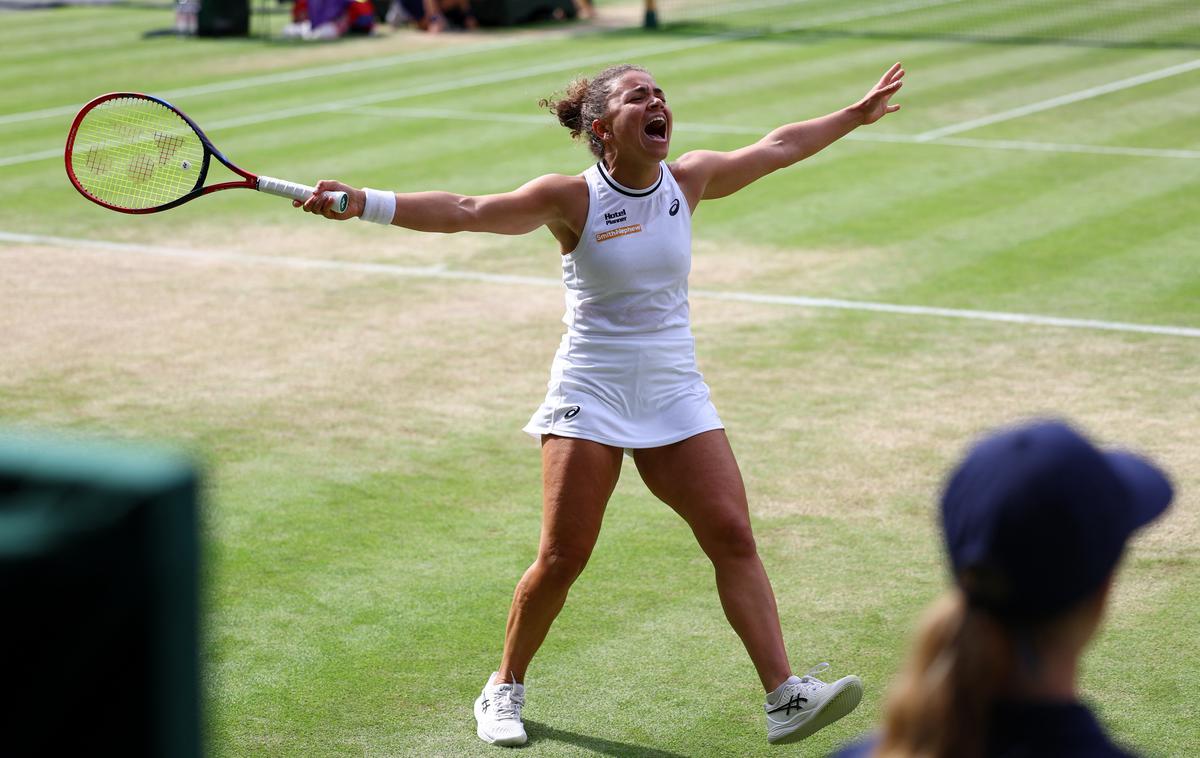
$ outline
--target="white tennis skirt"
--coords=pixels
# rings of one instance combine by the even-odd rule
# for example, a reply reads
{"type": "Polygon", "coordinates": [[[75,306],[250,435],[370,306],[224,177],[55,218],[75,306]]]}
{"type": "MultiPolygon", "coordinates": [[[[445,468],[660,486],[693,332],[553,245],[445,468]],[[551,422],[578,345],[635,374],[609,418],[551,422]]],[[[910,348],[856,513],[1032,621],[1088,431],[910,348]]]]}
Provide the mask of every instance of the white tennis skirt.
{"type": "Polygon", "coordinates": [[[589,337],[565,334],[553,361],[546,399],[523,430],[534,436],[546,434],[585,439],[628,449],[657,447],[677,442],[705,431],[724,428],[711,401],[709,390],[695,364],[694,338],[689,335],[649,339],[641,338],[589,337]]]}

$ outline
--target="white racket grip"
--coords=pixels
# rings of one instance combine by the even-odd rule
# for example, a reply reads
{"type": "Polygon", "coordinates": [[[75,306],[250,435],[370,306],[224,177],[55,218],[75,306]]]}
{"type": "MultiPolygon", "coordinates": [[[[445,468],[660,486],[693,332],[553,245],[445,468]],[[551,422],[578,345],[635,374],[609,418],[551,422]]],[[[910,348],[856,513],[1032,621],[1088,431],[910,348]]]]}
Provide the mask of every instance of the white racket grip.
{"type": "MultiPolygon", "coordinates": [[[[258,176],[257,181],[257,189],[261,192],[302,201],[311,196],[314,190],[312,186],[306,186],[267,176],[258,176]]],[[[348,204],[348,195],[343,192],[327,192],[326,196],[332,196],[334,200],[333,209],[339,213],[344,212],[348,204]]]]}

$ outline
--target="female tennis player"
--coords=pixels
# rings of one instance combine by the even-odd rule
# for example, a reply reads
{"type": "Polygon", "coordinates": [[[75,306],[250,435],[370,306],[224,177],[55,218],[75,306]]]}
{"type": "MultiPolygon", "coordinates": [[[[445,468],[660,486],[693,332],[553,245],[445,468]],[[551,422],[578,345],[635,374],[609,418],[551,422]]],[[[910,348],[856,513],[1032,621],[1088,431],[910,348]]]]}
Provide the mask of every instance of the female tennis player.
{"type": "Polygon", "coordinates": [[[562,98],[544,102],[575,138],[585,138],[599,162],[579,175],[545,175],[503,195],[465,196],[445,192],[391,193],[322,180],[302,208],[338,221],[355,217],[427,232],[485,232],[522,235],[545,225],[559,242],[566,295],[565,333],[552,365],[548,393],[524,430],[540,438],[544,482],[542,528],[538,555],[519,582],[510,608],[501,660],[475,704],[478,737],[496,745],[521,745],[528,739],[521,718],[526,670],[591,554],[627,449],[647,487],[685,520],[714,567],[718,593],[727,619],[743,642],[765,689],[767,738],[772,742],[798,741],[851,712],[862,698],[861,682],[853,675],[828,684],[815,677],[826,663],[799,677],[792,674],[772,589],[756,550],[742,478],[708,389],[696,367],[688,304],[692,214],[701,201],[728,196],[766,175],[811,156],[852,131],[900,108],[888,101],[901,88],[904,71],[898,62],[856,104],[822,117],[779,127],[752,145],[730,152],[692,151],[667,164],[674,119],[663,92],[647,70],[626,64],[572,83],[562,98]],[[339,214],[332,208],[329,191],[348,192],[348,208],[339,214]]]}

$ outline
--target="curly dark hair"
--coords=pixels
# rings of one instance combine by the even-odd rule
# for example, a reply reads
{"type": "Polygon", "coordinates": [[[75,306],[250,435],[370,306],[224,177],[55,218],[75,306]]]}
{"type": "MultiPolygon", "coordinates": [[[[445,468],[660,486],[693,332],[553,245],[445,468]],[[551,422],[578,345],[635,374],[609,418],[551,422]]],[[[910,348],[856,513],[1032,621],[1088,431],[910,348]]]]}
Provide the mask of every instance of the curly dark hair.
{"type": "Polygon", "coordinates": [[[571,82],[563,96],[546,98],[539,101],[539,106],[552,110],[561,124],[570,131],[572,138],[581,139],[582,135],[586,135],[591,152],[599,159],[604,159],[604,146],[602,141],[592,130],[591,126],[594,120],[604,118],[607,101],[614,83],[622,76],[631,71],[650,73],[641,67],[629,63],[606,68],[590,79],[581,77],[571,82]]]}

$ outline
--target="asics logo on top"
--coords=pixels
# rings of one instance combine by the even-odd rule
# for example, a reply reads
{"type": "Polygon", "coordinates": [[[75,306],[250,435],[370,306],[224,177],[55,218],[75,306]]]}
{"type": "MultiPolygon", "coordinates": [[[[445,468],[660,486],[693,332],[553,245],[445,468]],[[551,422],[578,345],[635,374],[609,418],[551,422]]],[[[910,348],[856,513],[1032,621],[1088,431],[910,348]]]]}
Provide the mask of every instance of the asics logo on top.
{"type": "Polygon", "coordinates": [[[604,215],[606,225],[613,225],[625,223],[627,218],[627,213],[625,209],[620,209],[614,212],[605,212],[604,215]]]}
{"type": "Polygon", "coordinates": [[[669,216],[674,216],[678,213],[680,206],[680,201],[676,197],[671,204],[669,211],[669,216]]]}

